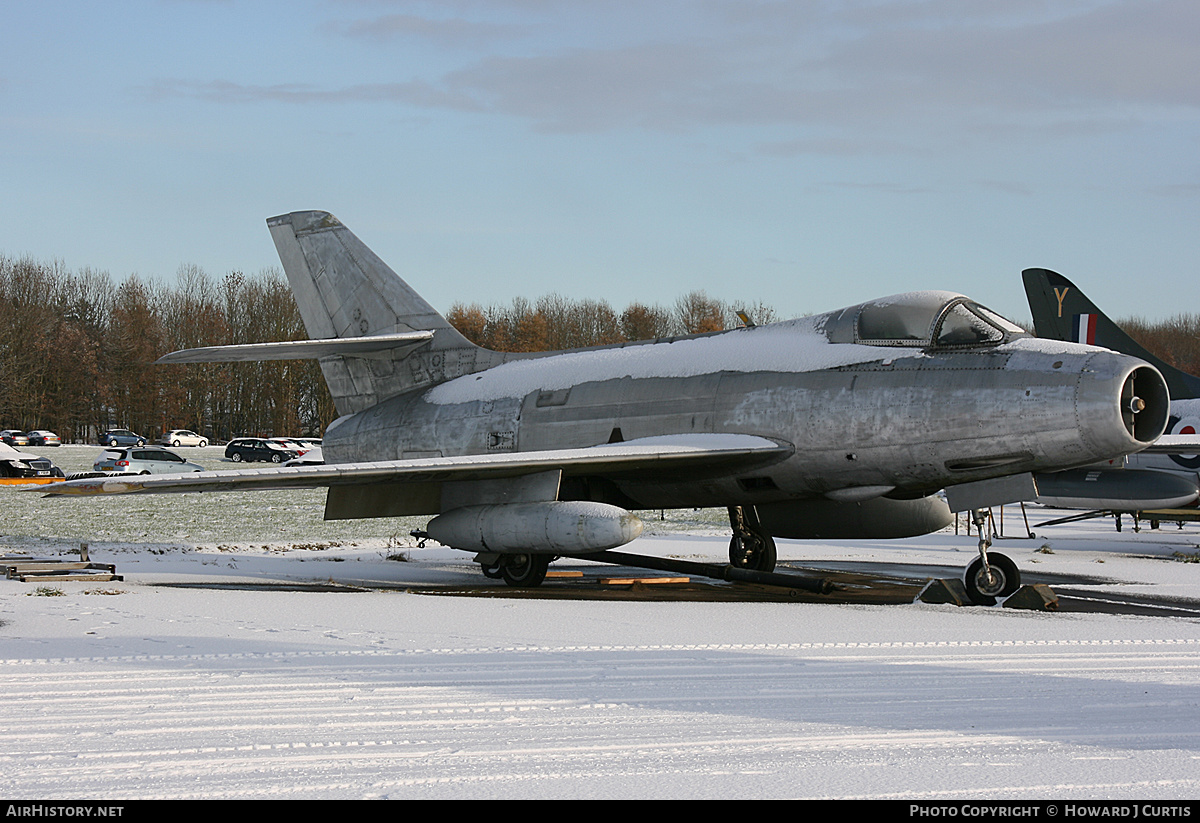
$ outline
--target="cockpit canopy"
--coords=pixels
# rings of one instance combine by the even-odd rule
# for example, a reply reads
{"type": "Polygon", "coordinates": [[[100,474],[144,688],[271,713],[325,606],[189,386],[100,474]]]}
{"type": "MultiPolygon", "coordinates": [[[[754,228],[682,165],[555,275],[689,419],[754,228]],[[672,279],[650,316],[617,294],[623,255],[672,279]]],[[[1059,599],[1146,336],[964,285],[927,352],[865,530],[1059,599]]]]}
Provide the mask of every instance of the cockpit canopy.
{"type": "Polygon", "coordinates": [[[998,314],[960,294],[941,291],[923,291],[897,295],[857,305],[843,310],[832,318],[826,330],[831,342],[850,342],[879,346],[931,347],[944,348],[991,346],[1019,337],[1028,336],[1027,332],[998,314]]]}

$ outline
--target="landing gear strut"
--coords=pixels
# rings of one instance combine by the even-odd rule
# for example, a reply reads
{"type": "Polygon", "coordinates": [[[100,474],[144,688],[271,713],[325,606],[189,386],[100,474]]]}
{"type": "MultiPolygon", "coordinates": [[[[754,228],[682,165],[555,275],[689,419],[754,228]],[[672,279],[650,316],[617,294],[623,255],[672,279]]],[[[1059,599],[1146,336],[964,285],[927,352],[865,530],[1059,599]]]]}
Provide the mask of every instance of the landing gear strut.
{"type": "Polygon", "coordinates": [[[754,506],[735,506],[728,509],[733,534],[729,548],[730,564],[736,568],[765,572],[774,572],[777,558],[776,547],[772,536],[761,527],[754,506]]]}
{"type": "Polygon", "coordinates": [[[1005,555],[987,551],[991,544],[991,539],[987,532],[987,514],[985,510],[977,509],[972,512],[972,518],[979,535],[979,550],[980,556],[969,564],[964,575],[964,584],[971,601],[977,605],[994,605],[997,599],[1006,597],[1016,592],[1020,585],[1020,575],[1015,563],[1005,555]]]}

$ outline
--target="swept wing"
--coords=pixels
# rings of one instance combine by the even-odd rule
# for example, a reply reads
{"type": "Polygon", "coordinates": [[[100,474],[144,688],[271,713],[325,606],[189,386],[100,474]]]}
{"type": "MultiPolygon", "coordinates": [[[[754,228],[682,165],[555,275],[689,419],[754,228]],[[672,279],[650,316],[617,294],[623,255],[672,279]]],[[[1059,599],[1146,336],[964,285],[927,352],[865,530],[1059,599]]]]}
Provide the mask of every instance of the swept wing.
{"type": "Polygon", "coordinates": [[[437,457],[374,462],[196,472],[191,474],[130,476],[113,475],[66,481],[46,490],[47,495],[83,495],[283,489],[378,483],[410,483],[500,479],[559,469],[566,475],[606,475],[653,471],[664,467],[677,471],[684,468],[735,470],[791,455],[792,446],[752,435],[724,434],[701,434],[656,437],[594,447],[451,457],[437,457]]]}

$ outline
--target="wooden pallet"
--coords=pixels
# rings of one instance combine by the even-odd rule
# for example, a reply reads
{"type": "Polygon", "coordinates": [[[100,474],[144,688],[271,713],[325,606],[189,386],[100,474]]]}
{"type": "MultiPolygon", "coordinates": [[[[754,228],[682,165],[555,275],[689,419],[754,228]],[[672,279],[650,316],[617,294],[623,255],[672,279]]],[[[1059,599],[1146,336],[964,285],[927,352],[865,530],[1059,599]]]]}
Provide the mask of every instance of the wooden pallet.
{"type": "Polygon", "coordinates": [[[14,557],[1,557],[0,565],[5,570],[5,579],[14,579],[21,582],[52,581],[91,581],[102,582],[123,580],[123,576],[116,574],[115,565],[84,561],[59,560],[51,558],[14,557]]]}

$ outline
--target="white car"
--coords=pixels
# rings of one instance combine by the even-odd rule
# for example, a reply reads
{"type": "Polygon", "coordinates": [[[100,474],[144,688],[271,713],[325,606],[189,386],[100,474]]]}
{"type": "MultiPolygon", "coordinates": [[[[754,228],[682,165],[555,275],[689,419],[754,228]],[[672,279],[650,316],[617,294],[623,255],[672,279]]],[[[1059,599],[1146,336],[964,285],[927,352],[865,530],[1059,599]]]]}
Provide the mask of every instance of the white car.
{"type": "Polygon", "coordinates": [[[324,463],[322,451],[322,447],[320,445],[310,448],[301,455],[285,462],[284,466],[319,465],[324,463]]]}
{"type": "Polygon", "coordinates": [[[161,445],[177,447],[184,446],[196,446],[204,449],[208,444],[208,439],[196,433],[189,430],[172,430],[167,432],[157,439],[155,442],[161,445]]]}
{"type": "Polygon", "coordinates": [[[93,470],[97,472],[131,474],[169,474],[204,471],[204,467],[189,461],[167,450],[147,447],[106,449],[94,463],[93,470]]]}

